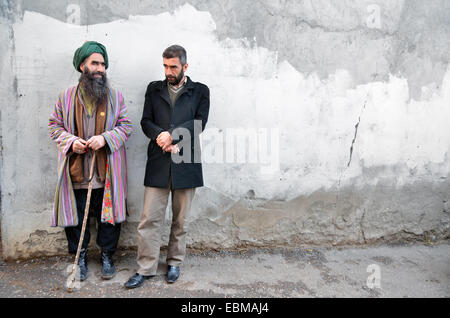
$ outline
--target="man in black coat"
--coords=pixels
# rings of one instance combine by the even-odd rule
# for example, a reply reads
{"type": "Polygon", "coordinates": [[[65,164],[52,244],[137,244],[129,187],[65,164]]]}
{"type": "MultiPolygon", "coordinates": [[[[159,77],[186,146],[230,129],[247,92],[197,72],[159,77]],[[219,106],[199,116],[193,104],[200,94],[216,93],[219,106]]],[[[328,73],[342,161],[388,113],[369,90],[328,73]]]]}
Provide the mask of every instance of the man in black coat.
{"type": "Polygon", "coordinates": [[[203,187],[203,182],[199,136],[204,129],[208,118],[209,108],[209,90],[206,85],[192,81],[185,73],[188,67],[185,48],[173,44],[162,53],[166,79],[162,81],[155,81],[150,83],[147,88],[141,125],[144,133],[150,140],[147,152],[148,156],[144,183],[145,187],[144,206],[140,223],[138,227],[138,253],[137,262],[140,269],[124,285],[128,288],[133,288],[141,286],[145,280],[156,275],[161,242],[161,231],[170,192],[172,196],[172,209],[173,215],[166,261],[168,266],[166,280],[170,283],[176,282],[180,274],[180,266],[184,258],[186,250],[186,220],[189,214],[196,187],[203,187]]]}

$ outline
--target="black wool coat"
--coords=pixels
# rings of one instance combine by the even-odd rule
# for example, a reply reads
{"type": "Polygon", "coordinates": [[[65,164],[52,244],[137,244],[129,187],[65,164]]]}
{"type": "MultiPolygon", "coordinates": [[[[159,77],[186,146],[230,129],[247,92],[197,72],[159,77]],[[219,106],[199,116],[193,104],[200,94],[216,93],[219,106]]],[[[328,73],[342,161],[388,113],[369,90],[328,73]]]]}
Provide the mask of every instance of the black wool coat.
{"type": "Polygon", "coordinates": [[[192,81],[188,76],[184,90],[176,101],[174,107],[171,106],[167,84],[167,80],[151,82],[147,88],[141,124],[143,132],[149,139],[144,185],[150,187],[167,188],[171,179],[171,189],[195,188],[203,186],[203,180],[199,136],[206,126],[209,112],[210,102],[209,88],[204,84],[192,81]],[[163,152],[162,148],[156,144],[156,137],[163,131],[168,131],[172,136],[172,144],[178,144],[181,151],[174,161],[170,152],[163,152]]]}

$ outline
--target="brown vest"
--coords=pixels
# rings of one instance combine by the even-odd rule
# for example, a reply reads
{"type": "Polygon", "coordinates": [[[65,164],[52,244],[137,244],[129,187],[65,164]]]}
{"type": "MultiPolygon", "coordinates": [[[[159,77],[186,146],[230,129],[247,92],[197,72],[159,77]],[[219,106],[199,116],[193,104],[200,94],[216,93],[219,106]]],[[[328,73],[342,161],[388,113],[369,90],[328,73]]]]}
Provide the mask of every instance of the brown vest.
{"type": "MultiPolygon", "coordinates": [[[[81,183],[84,181],[83,160],[83,154],[72,153],[69,160],[69,168],[71,180],[74,183],[81,183]]],[[[78,88],[75,99],[75,131],[74,135],[79,137],[85,140],[83,125],[83,117],[84,108],[78,97],[78,88]]],[[[108,98],[101,104],[97,104],[97,107],[95,123],[95,135],[100,135],[105,131],[106,113],[106,107],[108,98]]],[[[106,174],[106,151],[105,146],[96,151],[96,159],[97,173],[100,179],[100,182],[104,182],[106,174]]]]}

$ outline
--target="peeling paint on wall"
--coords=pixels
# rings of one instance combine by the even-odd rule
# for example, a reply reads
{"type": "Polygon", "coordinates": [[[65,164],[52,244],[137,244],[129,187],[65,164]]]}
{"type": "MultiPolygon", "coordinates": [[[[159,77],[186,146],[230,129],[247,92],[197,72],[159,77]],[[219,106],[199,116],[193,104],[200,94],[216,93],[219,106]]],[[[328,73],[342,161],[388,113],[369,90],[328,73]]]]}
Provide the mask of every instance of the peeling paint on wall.
{"type": "MultiPolygon", "coordinates": [[[[208,84],[211,91],[211,110],[207,129],[202,135],[205,187],[198,189],[190,219],[189,245],[195,247],[221,247],[314,244],[360,244],[401,239],[416,239],[432,236],[437,240],[448,238],[450,219],[447,204],[450,194],[450,137],[448,123],[450,116],[450,70],[448,66],[449,41],[435,45],[437,40],[450,33],[447,22],[441,19],[443,12],[449,12],[447,3],[436,1],[425,7],[415,1],[332,2],[328,1],[260,1],[253,5],[239,1],[141,2],[107,1],[23,1],[19,5],[16,22],[11,23],[14,47],[2,47],[0,54],[9,54],[10,63],[2,67],[2,138],[5,148],[2,171],[4,214],[2,222],[5,255],[9,257],[25,256],[44,249],[42,235],[48,228],[56,178],[56,152],[47,132],[48,117],[59,92],[77,82],[79,74],[72,67],[73,52],[83,41],[94,39],[106,45],[110,59],[108,75],[113,86],[124,93],[131,119],[137,128],[127,144],[129,172],[129,221],[122,232],[121,246],[134,246],[143,198],[142,177],[145,165],[147,140],[138,127],[148,82],[162,78],[161,53],[167,46],[177,43],[187,47],[190,78],[208,84]],[[251,142],[240,162],[239,156],[229,158],[228,137],[237,131],[251,142]],[[423,11],[421,36],[412,39],[409,33],[417,27],[411,19],[417,14],[412,8],[423,11]],[[17,129],[17,122],[26,122],[26,130],[17,129]],[[425,60],[431,68],[415,67],[425,60]],[[274,169],[261,170],[275,160],[274,169]],[[410,66],[406,68],[405,56],[409,56],[410,66]],[[434,26],[440,26],[437,33],[431,33],[434,26]]],[[[55,244],[45,253],[60,252],[62,241],[52,240],[55,244]]],[[[48,236],[58,237],[57,230],[48,236]]]]}
{"type": "MultiPolygon", "coordinates": [[[[234,0],[220,1],[191,0],[187,1],[198,10],[210,12],[217,26],[215,32],[219,39],[231,38],[238,39],[242,38],[255,39],[258,45],[279,52],[280,59],[285,59],[299,71],[303,73],[316,72],[322,80],[340,69],[347,69],[357,84],[364,84],[369,82],[388,79],[389,73],[407,78],[411,96],[416,99],[421,98],[421,90],[423,86],[439,89],[445,74],[450,56],[449,31],[450,2],[443,0],[433,0],[425,2],[420,0],[378,0],[356,1],[352,0],[334,1],[324,0],[314,1],[274,0],[244,1],[234,0]]],[[[79,25],[90,25],[126,19],[131,15],[152,15],[173,11],[187,2],[184,0],[160,1],[121,1],[99,0],[95,1],[79,0],[48,1],[44,0],[22,0],[21,11],[36,11],[66,22],[79,16],[79,25]]]]}

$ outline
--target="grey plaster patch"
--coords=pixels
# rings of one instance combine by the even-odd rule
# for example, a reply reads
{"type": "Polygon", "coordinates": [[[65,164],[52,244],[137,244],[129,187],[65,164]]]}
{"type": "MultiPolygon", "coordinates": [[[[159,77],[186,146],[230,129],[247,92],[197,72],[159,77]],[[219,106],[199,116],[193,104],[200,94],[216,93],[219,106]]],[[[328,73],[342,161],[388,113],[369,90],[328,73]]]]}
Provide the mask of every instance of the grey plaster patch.
{"type": "MultiPolygon", "coordinates": [[[[369,3],[349,0],[343,1],[305,1],[299,2],[290,0],[277,2],[262,0],[255,2],[243,2],[238,0],[222,1],[188,0],[198,10],[210,12],[217,26],[218,39],[231,38],[246,38],[258,45],[278,52],[280,60],[286,59],[298,70],[305,73],[316,72],[324,79],[339,69],[349,69],[357,85],[370,82],[387,80],[389,73],[407,77],[411,95],[415,99],[421,99],[421,87],[428,85],[435,89],[440,87],[450,56],[450,25],[447,20],[450,13],[450,3],[444,0],[435,0],[424,2],[419,0],[403,1],[376,0],[369,3]],[[379,16],[379,26],[374,27],[368,22],[375,11],[379,16]]],[[[72,13],[68,8],[68,4],[77,4],[80,9],[80,24],[85,25],[108,22],[120,19],[127,19],[129,15],[152,15],[164,12],[171,12],[187,1],[179,0],[166,2],[144,1],[112,1],[102,0],[88,1],[84,0],[68,1],[22,0],[20,8],[22,12],[26,10],[36,11],[66,22],[72,13]]]]}
{"type": "Polygon", "coordinates": [[[376,257],[371,258],[375,261],[385,265],[389,265],[393,263],[393,260],[391,258],[382,256],[374,256],[376,257]]]}

